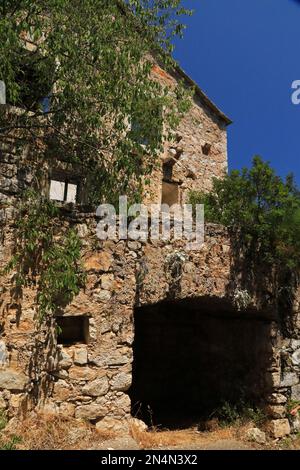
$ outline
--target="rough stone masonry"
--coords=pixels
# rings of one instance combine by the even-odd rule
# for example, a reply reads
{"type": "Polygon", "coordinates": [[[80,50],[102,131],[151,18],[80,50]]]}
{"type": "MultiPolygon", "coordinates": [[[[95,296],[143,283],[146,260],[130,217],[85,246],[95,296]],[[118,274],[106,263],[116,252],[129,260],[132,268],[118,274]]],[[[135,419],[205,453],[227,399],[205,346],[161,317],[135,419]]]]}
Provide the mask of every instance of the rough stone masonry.
{"type": "MultiPolygon", "coordinates": [[[[84,211],[80,204],[66,204],[61,223],[66,227],[71,224],[76,227],[83,244],[82,255],[87,277],[86,286],[72,302],[40,328],[36,316],[36,294],[34,286],[24,288],[21,296],[14,298],[12,273],[2,276],[0,290],[0,408],[5,409],[10,417],[22,417],[36,409],[91,421],[100,429],[125,430],[132,413],[130,400],[133,375],[135,331],[134,316],[136,309],[150,308],[149,324],[151,329],[151,306],[166,305],[177,314],[180,304],[182,320],[176,328],[176,338],[180,343],[180,332],[184,324],[184,315],[192,315],[194,333],[190,335],[194,344],[195,357],[187,358],[185,369],[192,367],[191,374],[200,377],[197,387],[192,387],[189,375],[189,389],[184,392],[195,400],[207,381],[218,392],[215,377],[211,377],[208,367],[203,372],[202,383],[200,363],[204,369],[206,364],[195,355],[199,350],[202,357],[209,352],[210,366],[216,376],[221,371],[214,364],[214,358],[225,360],[231,344],[223,346],[214,342],[214,330],[222,338],[222,331],[218,326],[218,319],[240,325],[234,336],[255,324],[261,340],[247,344],[247,334],[242,355],[246,361],[248,352],[255,365],[245,379],[245,386],[264,408],[270,418],[270,431],[277,438],[300,430],[299,417],[288,414],[287,403],[291,400],[300,401],[300,326],[299,295],[291,308],[292,330],[286,334],[275,309],[262,307],[259,298],[252,298],[251,309],[247,302],[239,302],[248,296],[240,287],[232,266],[233,253],[229,235],[222,226],[206,225],[205,242],[201,250],[186,252],[183,241],[166,242],[162,241],[101,241],[96,238],[96,218],[94,213],[84,211]],[[200,316],[204,325],[214,318],[214,327],[205,329],[205,336],[197,337],[200,316]],[[179,275],[174,281],[172,268],[177,262],[179,275]],[[57,335],[57,323],[63,332],[57,335]]],[[[212,177],[221,177],[227,169],[226,128],[230,121],[197,88],[193,106],[179,126],[175,144],[166,145],[161,160],[161,167],[154,172],[151,186],[145,195],[145,202],[185,202],[190,189],[210,190],[212,177]]],[[[4,267],[10,257],[14,242],[15,205],[21,192],[32,185],[37,166],[29,149],[19,158],[12,139],[1,143],[0,158],[0,224],[1,228],[0,267],[4,267]]],[[[172,342],[175,322],[171,319],[172,325],[164,324],[171,356],[177,347],[172,342]]],[[[173,82],[177,77],[168,75],[157,66],[154,71],[158,79],[173,82]]],[[[230,386],[222,374],[222,386],[225,394],[230,386]]],[[[14,111],[3,105],[0,110],[7,113],[7,120],[14,111]]],[[[52,171],[48,163],[44,169],[46,175],[52,171]]],[[[151,381],[148,388],[155,390],[156,384],[151,381]]],[[[49,191],[49,185],[45,184],[45,192],[49,191]]]]}

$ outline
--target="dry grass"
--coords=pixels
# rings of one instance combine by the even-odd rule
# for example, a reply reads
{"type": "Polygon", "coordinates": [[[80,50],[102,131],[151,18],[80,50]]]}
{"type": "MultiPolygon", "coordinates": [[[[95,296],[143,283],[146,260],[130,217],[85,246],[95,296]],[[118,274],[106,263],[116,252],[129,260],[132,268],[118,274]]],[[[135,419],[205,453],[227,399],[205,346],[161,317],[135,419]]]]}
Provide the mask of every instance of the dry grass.
{"type": "Polygon", "coordinates": [[[88,449],[104,442],[115,436],[111,433],[100,433],[91,425],[85,422],[69,418],[65,418],[61,416],[45,414],[40,413],[19,423],[17,427],[9,426],[8,431],[4,430],[3,441],[9,442],[12,436],[17,436],[21,438],[21,442],[17,445],[17,449],[24,450],[57,450],[88,449]]]}
{"type": "Polygon", "coordinates": [[[133,423],[130,428],[131,435],[137,442],[141,449],[166,448],[174,447],[184,449],[189,446],[199,446],[201,447],[218,441],[236,439],[242,440],[241,437],[245,432],[246,426],[234,426],[223,428],[219,428],[216,430],[208,432],[198,432],[194,429],[176,430],[173,431],[169,430],[162,430],[154,429],[147,431],[141,430],[139,426],[137,426],[133,423]]]}

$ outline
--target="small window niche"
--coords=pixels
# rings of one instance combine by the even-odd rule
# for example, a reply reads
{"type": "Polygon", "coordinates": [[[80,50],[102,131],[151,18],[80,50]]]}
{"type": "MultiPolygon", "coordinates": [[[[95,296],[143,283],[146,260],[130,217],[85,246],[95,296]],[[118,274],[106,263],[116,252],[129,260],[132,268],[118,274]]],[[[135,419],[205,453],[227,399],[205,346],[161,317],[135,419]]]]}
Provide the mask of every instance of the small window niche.
{"type": "Polygon", "coordinates": [[[163,181],[162,184],[162,204],[166,204],[171,207],[171,206],[175,204],[179,204],[179,184],[174,182],[169,182],[163,181]]]}
{"type": "Polygon", "coordinates": [[[211,152],[211,146],[212,148],[211,144],[207,143],[204,143],[206,144],[202,146],[202,152],[205,156],[209,156],[211,152]]]}
{"type": "Polygon", "coordinates": [[[173,162],[169,161],[163,164],[163,180],[167,182],[171,182],[173,177],[173,166],[174,166],[173,162]]]}
{"type": "Polygon", "coordinates": [[[50,181],[50,199],[55,201],[69,203],[76,203],[78,199],[78,183],[74,180],[69,180],[68,178],[58,177],[53,177],[50,181]]]}
{"type": "Polygon", "coordinates": [[[66,345],[81,344],[88,344],[89,340],[89,318],[85,316],[70,316],[64,317],[56,317],[56,320],[58,328],[58,335],[57,340],[58,344],[66,345]]]}

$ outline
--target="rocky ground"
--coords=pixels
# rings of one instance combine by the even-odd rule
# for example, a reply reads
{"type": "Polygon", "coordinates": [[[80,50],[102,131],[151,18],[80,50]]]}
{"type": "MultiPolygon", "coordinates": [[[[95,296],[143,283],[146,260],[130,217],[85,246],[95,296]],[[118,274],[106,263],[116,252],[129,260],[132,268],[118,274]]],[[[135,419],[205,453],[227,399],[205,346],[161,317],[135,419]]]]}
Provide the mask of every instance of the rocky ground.
{"type": "Polygon", "coordinates": [[[42,450],[71,450],[75,449],[84,450],[189,450],[265,450],[300,449],[300,436],[286,437],[282,439],[272,439],[263,431],[250,423],[217,428],[207,432],[200,432],[195,428],[180,430],[147,430],[143,423],[133,419],[129,426],[128,432],[117,435],[111,431],[101,432],[92,425],[80,420],[65,418],[55,415],[36,414],[20,422],[14,418],[0,431],[0,449],[42,450]]]}

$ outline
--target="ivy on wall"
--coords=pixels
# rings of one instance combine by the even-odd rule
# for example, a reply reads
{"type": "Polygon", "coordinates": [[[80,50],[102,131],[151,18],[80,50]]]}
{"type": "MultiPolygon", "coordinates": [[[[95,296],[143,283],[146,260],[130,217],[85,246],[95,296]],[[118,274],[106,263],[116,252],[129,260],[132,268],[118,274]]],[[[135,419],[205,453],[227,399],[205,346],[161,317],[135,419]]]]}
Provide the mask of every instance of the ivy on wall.
{"type": "Polygon", "coordinates": [[[15,243],[12,256],[4,271],[5,273],[14,272],[13,278],[16,290],[33,285],[37,287],[37,302],[39,318],[42,322],[45,317],[54,313],[58,307],[68,304],[79,293],[80,287],[84,285],[85,277],[80,260],[81,256],[81,243],[75,229],[62,226],[59,216],[60,209],[51,201],[31,190],[25,192],[19,206],[15,228],[15,243]]]}

